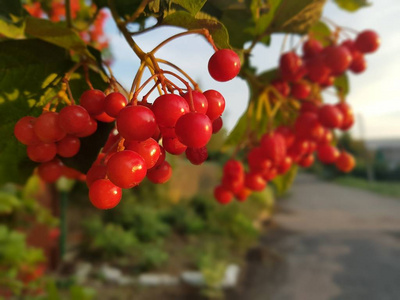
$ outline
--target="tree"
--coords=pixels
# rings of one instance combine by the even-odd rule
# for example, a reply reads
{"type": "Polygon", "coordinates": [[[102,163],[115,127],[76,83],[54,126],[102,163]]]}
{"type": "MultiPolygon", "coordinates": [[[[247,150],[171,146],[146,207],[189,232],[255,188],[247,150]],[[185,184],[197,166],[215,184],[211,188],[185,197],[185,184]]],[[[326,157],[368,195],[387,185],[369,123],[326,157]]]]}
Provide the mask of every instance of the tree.
{"type": "MultiPolygon", "coordinates": [[[[253,190],[262,190],[269,181],[274,181],[281,191],[287,188],[296,174],[297,166],[308,167],[314,162],[314,151],[322,162],[334,165],[340,154],[333,144],[333,129],[348,130],[354,122],[351,107],[344,101],[350,86],[345,72],[362,73],[366,67],[364,55],[376,51],[380,39],[374,31],[366,30],[349,39],[349,31],[328,20],[320,21],[324,0],[221,1],[187,0],[154,1],[102,0],[85,1],[71,0],[23,1],[17,0],[2,3],[0,24],[1,88],[0,133],[3,139],[0,143],[0,181],[23,182],[35,168],[45,181],[54,182],[62,175],[78,179],[86,179],[92,204],[101,209],[111,208],[118,204],[121,188],[130,188],[139,184],[147,176],[153,183],[165,183],[173,172],[164,155],[164,150],[176,156],[185,152],[188,160],[199,165],[207,159],[207,145],[212,133],[217,133],[222,126],[221,115],[225,105],[224,97],[215,90],[200,91],[198,85],[184,70],[157,56],[157,50],[173,40],[189,34],[203,35],[215,51],[208,64],[211,77],[218,81],[227,81],[238,75],[247,81],[250,92],[247,110],[225,141],[224,149],[231,148],[232,158],[225,164],[222,182],[215,190],[216,199],[221,203],[228,203],[234,196],[243,201],[253,190]],[[109,8],[118,28],[141,63],[129,91],[124,90],[108,67],[107,47],[103,30],[104,8],[109,8]],[[277,68],[260,74],[250,65],[249,58],[255,46],[260,43],[269,46],[271,34],[282,33],[301,36],[300,44],[280,56],[277,68]],[[135,41],[135,33],[151,34],[153,28],[166,25],[182,27],[186,30],[168,38],[146,54],[135,41]],[[336,105],[324,104],[322,92],[329,86],[334,86],[339,100],[336,105]],[[146,29],[146,18],[155,17],[158,23],[146,29]],[[161,95],[152,103],[147,102],[148,94],[157,92],[161,95]],[[129,32],[128,24],[139,24],[137,32],[129,32]],[[145,68],[153,74],[148,78],[142,78],[145,68]],[[296,49],[302,44],[302,56],[296,49]],[[244,157],[246,169],[239,160],[244,157]],[[142,92],[147,85],[150,92],[142,92]],[[173,70],[164,70],[164,65],[173,70]]],[[[355,10],[366,5],[365,1],[334,1],[344,9],[355,10]]]]}

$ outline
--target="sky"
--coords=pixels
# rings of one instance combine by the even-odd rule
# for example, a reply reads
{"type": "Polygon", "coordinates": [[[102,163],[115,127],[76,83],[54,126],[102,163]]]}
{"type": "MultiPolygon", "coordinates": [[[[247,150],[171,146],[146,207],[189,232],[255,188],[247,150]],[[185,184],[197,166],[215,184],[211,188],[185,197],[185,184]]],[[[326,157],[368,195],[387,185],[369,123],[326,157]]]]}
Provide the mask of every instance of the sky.
{"type": "MultiPolygon", "coordinates": [[[[350,92],[346,100],[352,105],[356,115],[356,123],[351,132],[355,137],[367,139],[400,138],[400,18],[400,0],[370,0],[372,5],[352,13],[341,10],[330,0],[328,0],[322,15],[342,26],[351,28],[358,31],[369,29],[375,30],[381,36],[381,45],[377,52],[370,54],[366,56],[368,67],[364,73],[355,75],[350,72],[350,92]]],[[[220,83],[213,80],[209,75],[207,69],[208,60],[213,53],[213,48],[200,36],[190,35],[175,40],[162,48],[157,53],[157,57],[170,61],[179,66],[198,82],[202,90],[214,89],[219,91],[226,98],[226,109],[223,117],[225,125],[229,130],[233,128],[239,118],[246,108],[248,100],[248,89],[246,83],[241,78],[236,78],[228,82],[220,83]]],[[[110,38],[110,46],[115,61],[111,67],[116,78],[129,90],[133,79],[137,71],[140,62],[117,29],[111,17],[106,23],[106,31],[110,38]]],[[[277,66],[283,39],[283,34],[273,34],[270,47],[259,45],[254,48],[251,63],[257,67],[259,72],[273,68],[277,66]]],[[[166,38],[183,30],[176,27],[164,27],[135,37],[137,44],[145,51],[149,51],[166,38]]],[[[323,95],[328,102],[335,103],[335,99],[328,92],[323,95]]]]}

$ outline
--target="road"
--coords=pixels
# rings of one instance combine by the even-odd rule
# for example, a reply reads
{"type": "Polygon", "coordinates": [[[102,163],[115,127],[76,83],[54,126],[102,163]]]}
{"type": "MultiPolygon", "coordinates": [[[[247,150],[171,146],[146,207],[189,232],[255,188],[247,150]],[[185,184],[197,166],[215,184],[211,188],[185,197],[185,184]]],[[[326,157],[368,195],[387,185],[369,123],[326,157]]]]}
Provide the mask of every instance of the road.
{"type": "Polygon", "coordinates": [[[369,192],[321,181],[311,175],[301,174],[296,181],[289,197],[280,201],[277,213],[273,221],[274,227],[261,240],[261,245],[249,251],[248,266],[242,277],[242,284],[236,291],[228,292],[227,299],[232,300],[392,300],[400,300],[400,200],[374,194],[369,192]]]}

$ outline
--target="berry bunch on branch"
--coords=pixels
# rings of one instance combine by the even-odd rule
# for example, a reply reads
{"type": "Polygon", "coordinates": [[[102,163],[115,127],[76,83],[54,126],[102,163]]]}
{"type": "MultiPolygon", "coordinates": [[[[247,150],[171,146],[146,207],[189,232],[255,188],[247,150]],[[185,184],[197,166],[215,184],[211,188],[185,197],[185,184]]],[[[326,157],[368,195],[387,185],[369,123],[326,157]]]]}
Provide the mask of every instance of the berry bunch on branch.
{"type": "MultiPolygon", "coordinates": [[[[11,30],[1,29],[0,53],[10,58],[0,63],[0,68],[14,73],[22,79],[17,84],[26,89],[16,96],[21,111],[7,119],[14,126],[14,134],[18,141],[26,146],[26,156],[36,164],[28,164],[47,182],[54,182],[62,176],[86,181],[89,191],[89,199],[96,208],[105,209],[115,207],[121,199],[122,190],[138,186],[146,178],[156,184],[166,183],[172,175],[172,167],[166,159],[166,153],[185,156],[192,164],[199,165],[208,159],[207,146],[211,137],[223,127],[222,114],[232,101],[226,101],[221,93],[213,89],[202,91],[199,85],[185,70],[157,55],[158,50],[177,39],[190,35],[200,35],[215,50],[208,63],[208,73],[215,81],[226,82],[238,76],[247,81],[250,92],[248,108],[226,140],[224,148],[230,157],[223,169],[221,184],[215,188],[215,199],[224,205],[235,198],[242,202],[254,191],[262,191],[269,182],[295,173],[296,166],[309,167],[315,161],[314,154],[322,163],[335,164],[342,172],[349,172],[354,166],[354,158],[344,150],[335,147],[335,130],[347,131],[354,123],[352,108],[345,98],[349,87],[347,72],[358,74],[366,69],[366,56],[379,48],[379,37],[373,30],[367,30],[353,35],[355,31],[341,27],[328,20],[333,30],[320,20],[323,2],[304,0],[282,3],[267,7],[260,2],[249,8],[245,3],[209,1],[185,1],[179,0],[157,1],[145,0],[141,1],[105,0],[82,1],[68,0],[24,1],[16,0],[21,7],[19,14],[14,11],[5,17],[11,30]],[[117,27],[139,60],[139,66],[127,90],[115,78],[109,66],[109,56],[104,56],[108,43],[104,33],[104,21],[110,14],[103,9],[108,8],[117,27]],[[299,44],[282,53],[276,69],[259,74],[249,59],[255,46],[260,43],[269,45],[271,34],[282,32],[300,36],[299,44]],[[152,30],[161,26],[180,26],[184,31],[167,38],[147,53],[136,42],[136,34],[151,34],[152,30]],[[35,75],[29,86],[12,58],[12,51],[19,55],[16,61],[23,61],[35,75]],[[324,93],[332,93],[331,85],[336,88],[337,103],[329,104],[324,101],[324,93]],[[152,16],[156,22],[153,26],[146,27],[146,20],[152,16]],[[292,12],[296,12],[296,22],[291,21],[292,12]],[[230,20],[233,10],[238,20],[230,20]],[[241,26],[242,35],[237,34],[237,26],[241,26]]],[[[9,155],[22,145],[1,145],[9,155]]],[[[5,103],[11,107],[13,91],[7,90],[5,103]]],[[[24,157],[9,161],[18,167],[26,163],[24,157]]]]}

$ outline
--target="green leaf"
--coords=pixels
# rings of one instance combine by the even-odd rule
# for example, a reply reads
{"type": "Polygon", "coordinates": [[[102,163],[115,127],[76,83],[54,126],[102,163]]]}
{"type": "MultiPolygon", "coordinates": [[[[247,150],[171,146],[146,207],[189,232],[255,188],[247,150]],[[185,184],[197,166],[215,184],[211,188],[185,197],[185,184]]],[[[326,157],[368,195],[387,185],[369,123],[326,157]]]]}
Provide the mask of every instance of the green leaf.
{"type": "Polygon", "coordinates": [[[346,73],[345,73],[340,76],[335,78],[335,80],[334,85],[338,92],[340,96],[346,96],[349,92],[350,87],[349,86],[349,82],[348,77],[346,73]]]}
{"type": "Polygon", "coordinates": [[[299,0],[295,1],[291,0],[282,0],[279,6],[276,11],[273,22],[271,24],[271,31],[276,32],[296,33],[303,34],[307,33],[310,27],[316,23],[320,19],[322,12],[323,7],[326,1],[327,0],[299,0]]]}
{"type": "Polygon", "coordinates": [[[247,123],[248,119],[247,112],[245,112],[238,121],[233,129],[228,136],[225,142],[223,148],[236,145],[245,137],[245,135],[247,127],[247,123]]]}
{"type": "Polygon", "coordinates": [[[365,0],[334,0],[334,1],[341,9],[346,10],[350,12],[354,12],[361,8],[370,6],[372,4],[365,0]]]}
{"type": "Polygon", "coordinates": [[[276,11],[280,4],[283,0],[270,0],[269,3],[268,12],[260,15],[259,19],[256,22],[256,28],[255,33],[256,35],[264,33],[267,29],[271,23],[274,18],[276,11]]]}
{"type": "Polygon", "coordinates": [[[329,45],[330,44],[330,40],[329,38],[331,35],[331,31],[327,25],[321,21],[318,21],[310,28],[309,32],[312,36],[315,39],[319,41],[325,46],[329,45]]]}
{"type": "Polygon", "coordinates": [[[4,37],[13,38],[20,38],[24,37],[25,25],[23,22],[13,23],[8,22],[2,19],[0,19],[0,34],[6,36],[4,37]]]}
{"type": "Polygon", "coordinates": [[[86,55],[92,57],[91,53],[88,50],[85,43],[79,36],[76,32],[70,29],[59,23],[55,23],[48,20],[28,17],[26,21],[26,26],[25,30],[26,34],[30,35],[63,48],[68,50],[72,50],[78,53],[86,55]]]}
{"type": "Polygon", "coordinates": [[[8,193],[0,191],[0,215],[3,214],[8,214],[12,213],[14,209],[19,207],[21,204],[19,200],[15,195],[8,193]]]}
{"type": "Polygon", "coordinates": [[[0,19],[3,19],[11,22],[15,22],[15,20],[23,16],[24,11],[20,0],[0,0],[0,19]]]}
{"type": "Polygon", "coordinates": [[[192,15],[194,16],[195,15],[199,12],[204,5],[207,0],[172,0],[171,2],[179,5],[185,9],[192,15]]]}
{"type": "Polygon", "coordinates": [[[24,11],[21,4],[19,0],[10,1],[4,0],[0,0],[0,34],[5,36],[9,38],[20,38],[24,36],[24,28],[25,26],[23,18],[24,11]]]}
{"type": "MultiPolygon", "coordinates": [[[[112,0],[115,4],[115,6],[119,16],[123,17],[125,19],[129,19],[130,16],[135,12],[142,2],[142,0],[112,0]]],[[[94,0],[93,2],[95,3],[97,7],[101,8],[105,7],[109,7],[109,4],[108,6],[109,1],[107,0],[94,0]]]]}
{"type": "Polygon", "coordinates": [[[227,30],[229,32],[230,42],[234,48],[243,48],[244,43],[253,39],[254,23],[252,19],[251,12],[247,9],[235,9],[229,9],[224,11],[222,16],[221,21],[227,29],[227,30]]]}
{"type": "Polygon", "coordinates": [[[276,177],[272,182],[273,183],[277,193],[277,196],[282,196],[289,190],[293,183],[298,171],[298,166],[294,165],[288,172],[282,175],[276,177]]]}
{"type": "Polygon", "coordinates": [[[31,173],[36,164],[30,161],[26,155],[26,147],[17,141],[13,134],[13,128],[18,119],[24,116],[29,115],[38,116],[41,112],[41,107],[50,99],[43,96],[44,94],[51,95],[56,93],[55,84],[73,64],[69,59],[65,50],[54,45],[38,40],[32,39],[30,40],[12,40],[0,42],[0,135],[2,138],[0,142],[0,184],[11,181],[21,183],[25,181],[31,173]]]}
{"type": "Polygon", "coordinates": [[[213,38],[215,43],[218,48],[230,48],[229,42],[229,38],[228,33],[224,25],[216,19],[204,13],[200,12],[194,17],[190,14],[186,12],[182,11],[178,11],[171,14],[164,18],[161,25],[166,25],[182,27],[188,29],[199,29],[204,28],[208,29],[213,38]]]}
{"type": "Polygon", "coordinates": [[[264,72],[257,76],[257,79],[264,84],[267,85],[274,79],[278,78],[278,69],[272,69],[264,72]]]}

